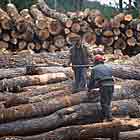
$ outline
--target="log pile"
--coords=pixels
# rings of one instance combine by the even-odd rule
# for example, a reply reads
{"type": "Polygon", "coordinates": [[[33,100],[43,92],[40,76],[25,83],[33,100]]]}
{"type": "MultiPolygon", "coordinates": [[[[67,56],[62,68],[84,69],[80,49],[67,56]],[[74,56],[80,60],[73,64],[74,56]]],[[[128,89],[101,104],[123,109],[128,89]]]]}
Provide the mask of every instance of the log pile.
{"type": "Polygon", "coordinates": [[[51,52],[66,50],[72,44],[74,37],[80,36],[83,41],[83,45],[84,44],[88,46],[90,45],[92,49],[93,53],[97,53],[99,49],[97,49],[99,45],[103,45],[105,48],[105,52],[109,52],[114,53],[118,52],[120,50],[123,54],[128,55],[134,55],[140,52],[140,19],[133,19],[131,15],[121,13],[117,15],[112,19],[108,20],[97,10],[90,10],[86,9],[85,11],[81,11],[76,13],[72,12],[65,13],[61,13],[49,8],[47,4],[44,0],[38,0],[38,4],[30,6],[30,9],[24,9],[19,12],[14,4],[7,4],[7,10],[0,9],[0,48],[3,50],[7,49],[13,51],[19,51],[29,49],[27,50],[32,50],[36,52],[40,52],[44,51],[51,52]]]}
{"type": "MultiPolygon", "coordinates": [[[[81,91],[77,93],[72,92],[72,85],[73,74],[71,68],[66,68],[62,67],[63,62],[67,61],[67,52],[48,53],[32,54],[25,52],[20,52],[15,55],[11,54],[9,58],[6,56],[10,54],[4,54],[8,61],[7,66],[1,64],[0,73],[0,140],[14,139],[15,140],[39,140],[46,139],[69,140],[74,139],[87,140],[101,138],[104,140],[109,139],[123,140],[124,139],[133,140],[134,138],[139,139],[140,119],[140,73],[140,65],[125,64],[112,64],[113,70],[113,74],[115,78],[115,89],[112,104],[112,112],[115,119],[111,122],[101,123],[101,116],[100,93],[98,90],[94,91],[94,90],[89,93],[86,91],[81,91]],[[26,60],[32,57],[33,58],[30,63],[39,64],[41,67],[35,67],[34,73],[30,74],[26,72],[26,60]],[[43,67],[44,64],[49,66],[43,67]],[[121,78],[121,80],[117,79],[121,78]]],[[[2,61],[5,57],[1,55],[2,61]]]]}

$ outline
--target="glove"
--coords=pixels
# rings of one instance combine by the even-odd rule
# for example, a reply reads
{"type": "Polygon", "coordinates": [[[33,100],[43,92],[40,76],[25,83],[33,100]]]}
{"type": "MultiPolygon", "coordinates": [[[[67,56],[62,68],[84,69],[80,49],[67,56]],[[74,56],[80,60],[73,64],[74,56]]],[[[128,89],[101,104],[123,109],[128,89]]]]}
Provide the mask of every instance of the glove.
{"type": "Polygon", "coordinates": [[[68,67],[68,65],[67,64],[63,64],[63,67],[68,67]]]}

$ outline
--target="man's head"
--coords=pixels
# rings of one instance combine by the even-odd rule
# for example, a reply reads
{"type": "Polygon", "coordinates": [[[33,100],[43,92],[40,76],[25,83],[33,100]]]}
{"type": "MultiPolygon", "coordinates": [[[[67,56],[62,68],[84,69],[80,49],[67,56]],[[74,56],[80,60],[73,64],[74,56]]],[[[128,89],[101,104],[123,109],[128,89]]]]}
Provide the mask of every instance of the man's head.
{"type": "Polygon", "coordinates": [[[95,56],[94,62],[95,64],[104,63],[105,59],[105,57],[101,55],[99,55],[99,54],[95,56]]]}

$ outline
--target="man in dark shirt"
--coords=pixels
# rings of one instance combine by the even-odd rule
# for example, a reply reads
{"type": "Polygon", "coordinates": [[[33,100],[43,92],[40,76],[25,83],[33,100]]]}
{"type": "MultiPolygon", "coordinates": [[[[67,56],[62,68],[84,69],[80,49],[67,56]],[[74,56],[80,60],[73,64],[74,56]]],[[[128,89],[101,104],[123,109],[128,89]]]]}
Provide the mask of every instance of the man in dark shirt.
{"type": "Polygon", "coordinates": [[[95,58],[95,65],[92,70],[91,75],[91,76],[88,86],[88,91],[92,90],[90,89],[99,88],[100,90],[100,95],[101,93],[100,98],[101,96],[100,101],[102,109],[101,112],[102,110],[102,119],[106,121],[108,121],[112,120],[111,105],[112,97],[114,90],[114,82],[112,76],[112,69],[110,65],[104,64],[104,57],[100,55],[96,55],[95,58]]]}
{"type": "Polygon", "coordinates": [[[75,78],[74,88],[74,92],[77,92],[82,90],[86,90],[86,82],[87,74],[86,70],[87,72],[87,67],[79,66],[80,65],[88,65],[89,63],[89,58],[93,59],[91,58],[93,57],[92,55],[88,50],[86,47],[87,46],[82,45],[82,41],[81,41],[80,37],[76,37],[74,40],[74,42],[72,48],[70,50],[70,56],[69,61],[67,65],[68,65],[72,64],[72,68],[74,72],[75,78]]]}

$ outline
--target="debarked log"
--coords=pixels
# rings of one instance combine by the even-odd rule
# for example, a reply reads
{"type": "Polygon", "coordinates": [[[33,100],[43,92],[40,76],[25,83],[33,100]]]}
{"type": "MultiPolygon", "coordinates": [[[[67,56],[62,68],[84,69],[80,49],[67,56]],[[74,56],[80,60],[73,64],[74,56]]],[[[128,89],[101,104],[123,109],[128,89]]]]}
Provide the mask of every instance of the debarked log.
{"type": "MultiPolygon", "coordinates": [[[[13,135],[29,135],[38,134],[43,132],[47,132],[63,126],[74,125],[75,125],[99,122],[101,119],[101,107],[99,103],[84,103],[86,104],[81,104],[73,106],[59,110],[52,114],[51,115],[40,118],[35,118],[27,120],[17,120],[17,121],[4,124],[1,124],[0,127],[0,136],[13,135]]],[[[133,114],[135,117],[135,113],[136,113],[140,114],[139,109],[139,107],[136,101],[134,100],[129,100],[131,101],[125,100],[121,100],[123,101],[116,101],[112,102],[112,111],[114,116],[126,116],[129,114],[133,114]]]]}

